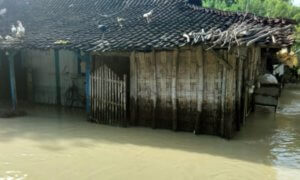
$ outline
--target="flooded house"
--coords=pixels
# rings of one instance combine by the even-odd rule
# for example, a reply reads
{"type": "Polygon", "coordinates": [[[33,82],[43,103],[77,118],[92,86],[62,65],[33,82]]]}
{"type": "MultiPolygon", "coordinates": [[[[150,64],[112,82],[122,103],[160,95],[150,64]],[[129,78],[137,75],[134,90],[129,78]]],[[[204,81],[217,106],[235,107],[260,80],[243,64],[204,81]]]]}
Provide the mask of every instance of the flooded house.
{"type": "Polygon", "coordinates": [[[295,22],[289,19],[260,17],[250,14],[227,12],[201,7],[201,0],[77,0],[2,0],[0,6],[0,33],[2,37],[0,41],[1,54],[0,63],[0,94],[2,99],[10,98],[15,109],[18,99],[35,103],[48,104],[86,108],[89,119],[97,123],[121,126],[139,126],[214,135],[229,138],[245,123],[245,119],[251,108],[252,92],[258,77],[266,71],[266,53],[275,52],[284,47],[290,48],[294,41],[292,35],[295,22]]]}

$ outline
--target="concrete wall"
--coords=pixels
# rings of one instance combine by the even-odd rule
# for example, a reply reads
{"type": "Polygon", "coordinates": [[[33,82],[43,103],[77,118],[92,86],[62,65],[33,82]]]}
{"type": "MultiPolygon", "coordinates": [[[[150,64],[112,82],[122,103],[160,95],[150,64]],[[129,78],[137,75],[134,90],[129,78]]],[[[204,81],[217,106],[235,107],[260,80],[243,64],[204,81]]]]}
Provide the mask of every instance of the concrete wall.
{"type": "MultiPolygon", "coordinates": [[[[28,97],[32,97],[32,101],[36,103],[51,104],[56,104],[56,84],[55,67],[54,50],[47,50],[43,51],[37,50],[24,50],[22,53],[25,68],[27,69],[27,79],[28,89],[32,88],[28,93],[28,97]]],[[[84,96],[85,92],[84,84],[85,78],[84,76],[78,73],[78,63],[76,55],[73,51],[61,50],[59,52],[59,58],[61,89],[61,101],[64,106],[66,101],[65,95],[68,88],[72,85],[72,80],[79,88],[80,94],[84,96]]]]}

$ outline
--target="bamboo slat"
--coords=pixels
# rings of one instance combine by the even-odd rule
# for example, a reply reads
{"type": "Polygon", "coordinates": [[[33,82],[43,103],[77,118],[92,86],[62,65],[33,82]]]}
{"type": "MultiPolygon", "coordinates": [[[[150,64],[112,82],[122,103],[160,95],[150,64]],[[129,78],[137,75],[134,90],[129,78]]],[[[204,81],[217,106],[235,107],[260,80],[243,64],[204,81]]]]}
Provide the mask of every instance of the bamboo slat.
{"type": "Polygon", "coordinates": [[[124,74],[122,79],[108,67],[102,63],[99,68],[95,69],[91,76],[91,92],[92,100],[91,104],[92,108],[92,118],[95,122],[104,124],[126,126],[127,124],[127,107],[126,109],[127,101],[127,96],[126,92],[127,92],[126,88],[127,76],[124,74]]]}

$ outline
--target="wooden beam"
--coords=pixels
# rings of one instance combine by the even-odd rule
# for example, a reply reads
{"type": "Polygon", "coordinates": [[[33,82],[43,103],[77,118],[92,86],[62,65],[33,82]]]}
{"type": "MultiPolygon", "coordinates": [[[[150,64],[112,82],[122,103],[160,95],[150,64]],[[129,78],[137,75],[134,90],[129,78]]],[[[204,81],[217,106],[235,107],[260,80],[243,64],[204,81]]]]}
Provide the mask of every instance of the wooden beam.
{"type": "Polygon", "coordinates": [[[61,105],[61,88],[60,81],[61,83],[60,78],[60,72],[59,57],[59,50],[57,49],[54,50],[55,62],[55,69],[56,85],[56,101],[57,105],[61,105]]]}
{"type": "Polygon", "coordinates": [[[132,52],[91,52],[91,55],[95,55],[107,57],[119,56],[120,57],[130,57],[131,53],[132,52]]]}
{"type": "Polygon", "coordinates": [[[8,56],[9,64],[10,79],[11,93],[12,102],[13,110],[16,111],[17,105],[17,92],[16,87],[15,72],[14,61],[14,57],[16,53],[17,52],[9,52],[8,56]]]}

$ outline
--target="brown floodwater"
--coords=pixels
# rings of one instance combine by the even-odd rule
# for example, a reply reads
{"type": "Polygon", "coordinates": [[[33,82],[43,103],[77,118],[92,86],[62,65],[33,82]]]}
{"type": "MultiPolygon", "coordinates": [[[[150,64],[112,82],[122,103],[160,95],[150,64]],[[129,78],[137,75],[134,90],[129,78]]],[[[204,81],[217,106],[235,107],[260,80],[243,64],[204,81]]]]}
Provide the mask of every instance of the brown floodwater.
{"type": "Polygon", "coordinates": [[[300,86],[290,85],[283,93],[280,102],[280,107],[276,115],[268,108],[257,108],[257,112],[250,115],[246,124],[233,140],[228,141],[217,137],[202,135],[198,136],[188,133],[177,133],[166,130],[155,130],[143,128],[121,128],[92,124],[85,121],[84,112],[65,110],[44,106],[26,106],[27,116],[7,119],[0,119],[0,180],[27,179],[33,180],[64,179],[117,179],[128,179],[132,180],[151,179],[172,179],[231,180],[271,180],[275,179],[282,180],[300,180],[300,86]]]}

